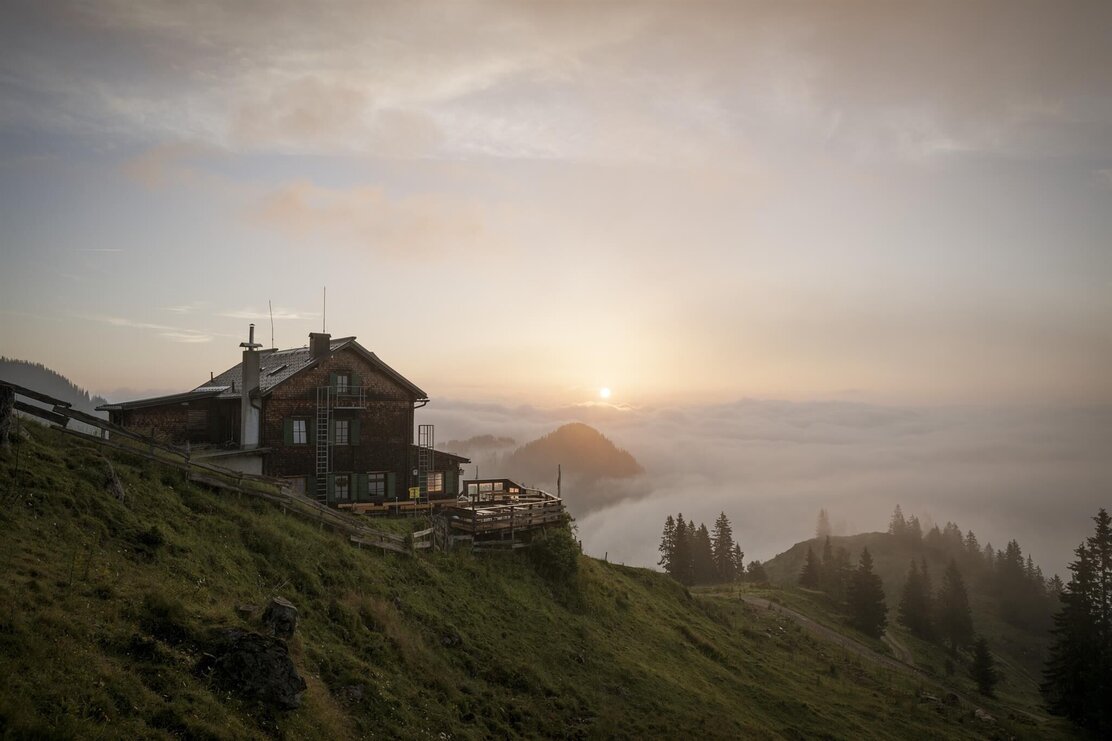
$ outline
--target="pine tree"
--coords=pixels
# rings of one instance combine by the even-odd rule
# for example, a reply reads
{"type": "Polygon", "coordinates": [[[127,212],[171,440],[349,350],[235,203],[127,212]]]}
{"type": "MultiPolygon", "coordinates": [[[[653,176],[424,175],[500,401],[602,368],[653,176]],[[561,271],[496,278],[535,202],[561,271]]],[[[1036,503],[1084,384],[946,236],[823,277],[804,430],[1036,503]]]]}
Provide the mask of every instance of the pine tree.
{"type": "Polygon", "coordinates": [[[907,526],[907,538],[916,545],[922,541],[923,533],[921,524],[919,518],[914,515],[908,519],[907,526]]]}
{"type": "Polygon", "coordinates": [[[825,581],[824,589],[831,598],[839,602],[845,602],[848,584],[853,572],[849,552],[843,547],[838,546],[834,551],[831,565],[823,565],[823,574],[825,581]]]}
{"type": "Polygon", "coordinates": [[[1059,596],[1063,607],[1054,617],[1054,643],[1050,649],[1041,690],[1051,713],[1064,716],[1081,725],[1094,729],[1095,707],[1108,692],[1106,683],[1102,693],[1100,686],[1094,687],[1094,680],[1100,677],[1099,652],[1108,648],[1100,646],[1095,561],[1087,546],[1083,543],[1075,550],[1076,560],[1069,565],[1072,575],[1066,590],[1059,596]]]}
{"type": "Polygon", "coordinates": [[[944,574],[937,602],[937,624],[939,635],[950,644],[951,652],[956,654],[957,648],[968,645],[973,635],[973,627],[970,606],[964,581],[955,561],[951,560],[944,574]]]}
{"type": "Polygon", "coordinates": [[[1055,603],[1059,602],[1061,594],[1065,591],[1065,586],[1060,577],[1056,573],[1047,583],[1047,589],[1048,597],[1056,602],[1055,603]]]}
{"type": "Polygon", "coordinates": [[[1059,597],[1063,607],[1054,617],[1054,640],[1044,674],[1043,693],[1052,713],[1063,715],[1102,738],[1112,737],[1112,572],[1112,519],[1102,507],[1093,519],[1096,524],[1095,533],[1076,549],[1077,560],[1069,565],[1072,574],[1069,584],[1059,597]]]}
{"type": "Polygon", "coordinates": [[[902,512],[901,506],[897,504],[890,521],[888,533],[898,538],[902,538],[906,535],[907,527],[907,523],[902,512]]]}
{"type": "Polygon", "coordinates": [[[737,573],[737,568],[734,556],[734,543],[731,524],[723,511],[714,522],[714,531],[712,539],[712,554],[718,582],[725,583],[734,581],[737,573]]]}
{"type": "Polygon", "coordinates": [[[873,570],[873,560],[870,552],[865,547],[860,558],[858,567],[850,573],[847,586],[847,605],[853,624],[865,633],[879,637],[883,632],[887,622],[886,617],[887,610],[882,583],[879,577],[873,570]]]}
{"type": "Polygon", "coordinates": [[[975,642],[973,660],[970,670],[970,675],[977,684],[979,693],[988,697],[994,697],[994,689],[999,680],[999,675],[996,669],[995,661],[989,649],[987,640],[981,635],[975,642]]]}
{"type": "Polygon", "coordinates": [[[828,537],[831,533],[831,527],[828,514],[826,510],[823,507],[819,512],[816,527],[816,537],[821,538],[828,537]]]}
{"type": "Polygon", "coordinates": [[[731,556],[734,569],[734,581],[742,581],[745,575],[744,554],[741,550],[740,545],[735,542],[731,556]]]}
{"type": "Polygon", "coordinates": [[[805,563],[799,577],[799,585],[814,589],[819,588],[820,584],[821,576],[819,564],[812,549],[808,547],[805,563]]]}
{"type": "Polygon", "coordinates": [[[970,561],[979,562],[982,556],[981,549],[977,538],[973,531],[969,530],[966,535],[964,543],[967,556],[970,561]]]}
{"type": "Polygon", "coordinates": [[[674,568],[673,577],[686,586],[693,584],[694,573],[693,568],[693,532],[694,528],[686,523],[681,512],[676,516],[675,531],[674,568]]]}
{"type": "Polygon", "coordinates": [[[759,560],[754,560],[749,563],[746,573],[746,577],[747,581],[758,583],[764,583],[768,582],[768,576],[762,564],[759,560]]]}
{"type": "Polygon", "coordinates": [[[933,637],[933,629],[931,597],[927,584],[924,580],[924,574],[920,570],[918,564],[912,560],[904,587],[902,592],[898,610],[898,621],[917,636],[928,640],[933,637]]]}
{"type": "Polygon", "coordinates": [[[834,557],[830,538],[828,535],[824,540],[821,560],[819,568],[819,583],[821,588],[828,594],[832,592],[832,578],[834,574],[834,557]]]}
{"type": "Polygon", "coordinates": [[[676,523],[672,516],[668,515],[666,519],[659,548],[661,555],[659,563],[669,575],[675,577],[676,523]]]}
{"type": "Polygon", "coordinates": [[[887,622],[885,597],[880,577],[873,572],[873,561],[867,547],[862,552],[859,564],[852,577],[849,584],[847,603],[851,622],[857,629],[866,634],[878,638],[884,633],[887,622]]]}
{"type": "Polygon", "coordinates": [[[693,539],[693,556],[692,560],[693,576],[693,584],[707,584],[714,583],[717,579],[717,574],[709,531],[704,523],[695,531],[693,539]]]}

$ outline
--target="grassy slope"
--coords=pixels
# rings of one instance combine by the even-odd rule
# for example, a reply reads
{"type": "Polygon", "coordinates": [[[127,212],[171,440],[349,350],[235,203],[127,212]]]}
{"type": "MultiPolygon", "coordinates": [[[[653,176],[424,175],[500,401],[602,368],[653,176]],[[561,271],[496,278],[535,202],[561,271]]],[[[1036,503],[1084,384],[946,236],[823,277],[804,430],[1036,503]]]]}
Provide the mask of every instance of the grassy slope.
{"type": "Polygon", "coordinates": [[[0,559],[0,673],[9,678],[0,689],[0,729],[12,734],[102,738],[186,735],[203,738],[322,737],[666,737],[692,732],[709,737],[884,738],[983,737],[968,707],[942,711],[916,702],[916,683],[829,650],[779,617],[735,603],[693,599],[683,588],[654,572],[581,559],[578,578],[570,588],[543,580],[522,554],[475,557],[465,554],[401,557],[356,550],[335,535],[294,519],[269,504],[217,494],[187,483],[176,472],[121,455],[112,458],[128,493],[123,504],[105,491],[105,465],[95,450],[43,428],[33,428],[32,440],[20,444],[20,475],[13,487],[14,455],[0,457],[0,559]],[[288,597],[300,608],[301,622],[290,651],[309,686],[302,708],[277,716],[222,694],[193,673],[209,628],[244,624],[236,604],[261,604],[273,593],[288,597]],[[342,688],[363,685],[361,700],[342,688]]]}
{"type": "MultiPolygon", "coordinates": [[[[862,549],[867,546],[874,558],[875,570],[883,580],[889,608],[889,631],[912,652],[918,665],[940,677],[945,677],[948,653],[940,646],[917,639],[896,623],[896,609],[911,559],[926,556],[934,587],[938,589],[947,562],[943,555],[927,547],[913,547],[885,533],[868,533],[852,536],[830,538],[834,547],[844,547],[852,554],[854,566],[862,549]]],[[[969,586],[975,629],[986,636],[1002,670],[1002,680],[997,690],[1002,699],[1017,707],[1024,707],[1037,714],[1042,713],[1038,687],[1042,665],[1049,643],[1049,635],[1039,636],[1015,628],[1000,619],[994,601],[977,593],[975,584],[969,586]]],[[[820,617],[822,622],[835,626],[865,642],[869,640],[851,630],[837,607],[822,593],[801,589],[795,586],[809,546],[821,555],[822,542],[816,539],[798,544],[764,564],[770,580],[780,587],[779,597],[786,605],[820,617]]],[[[946,680],[956,682],[960,690],[973,691],[973,685],[959,664],[953,679],[946,680]]]]}

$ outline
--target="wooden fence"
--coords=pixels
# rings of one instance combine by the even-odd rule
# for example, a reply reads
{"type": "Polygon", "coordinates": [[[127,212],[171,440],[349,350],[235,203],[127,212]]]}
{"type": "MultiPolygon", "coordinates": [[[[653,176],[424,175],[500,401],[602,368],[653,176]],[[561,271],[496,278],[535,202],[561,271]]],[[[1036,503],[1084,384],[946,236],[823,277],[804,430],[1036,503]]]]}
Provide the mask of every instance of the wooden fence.
{"type": "Polygon", "coordinates": [[[286,482],[276,478],[240,472],[191,459],[188,451],[165,444],[97,417],[72,409],[68,403],[0,379],[0,386],[6,386],[17,394],[53,406],[47,409],[16,400],[13,408],[56,425],[63,433],[96,445],[132,455],[183,471],[190,481],[268,501],[280,506],[287,513],[347,535],[353,543],[404,553],[431,547],[431,529],[404,536],[371,528],[359,522],[356,516],[340,512],[292,490],[286,482]],[[65,428],[70,419],[90,425],[110,434],[112,438],[93,435],[65,428]]]}
{"type": "Polygon", "coordinates": [[[147,459],[185,472],[190,481],[264,500],[281,506],[284,512],[345,534],[353,544],[408,554],[427,549],[448,550],[465,542],[475,550],[510,550],[524,545],[517,540],[517,534],[565,522],[567,515],[561,499],[540,491],[534,496],[513,503],[443,507],[433,518],[433,527],[406,535],[401,535],[372,528],[360,522],[358,515],[340,511],[294,491],[283,480],[261,475],[244,473],[192,459],[188,450],[165,444],[131,430],[72,408],[71,404],[0,379],[0,387],[6,387],[16,394],[52,406],[46,409],[16,399],[13,406],[17,410],[37,417],[57,426],[63,433],[99,446],[147,459]],[[66,428],[69,420],[82,422],[112,436],[97,436],[66,428]]]}

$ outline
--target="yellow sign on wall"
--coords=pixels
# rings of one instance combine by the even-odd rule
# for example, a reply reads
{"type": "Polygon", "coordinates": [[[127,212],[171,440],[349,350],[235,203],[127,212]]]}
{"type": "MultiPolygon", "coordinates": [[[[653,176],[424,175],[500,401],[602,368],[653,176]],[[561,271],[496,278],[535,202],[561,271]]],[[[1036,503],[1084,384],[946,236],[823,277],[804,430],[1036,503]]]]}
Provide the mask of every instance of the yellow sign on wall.
{"type": "Polygon", "coordinates": [[[420,499],[420,487],[409,487],[408,492],[409,490],[409,499],[420,499]]]}

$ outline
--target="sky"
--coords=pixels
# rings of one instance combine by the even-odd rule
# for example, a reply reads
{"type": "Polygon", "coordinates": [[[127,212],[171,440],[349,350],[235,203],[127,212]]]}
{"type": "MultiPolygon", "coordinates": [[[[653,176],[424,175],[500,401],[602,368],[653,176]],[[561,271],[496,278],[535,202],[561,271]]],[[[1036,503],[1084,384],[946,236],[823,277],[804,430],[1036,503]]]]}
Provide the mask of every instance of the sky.
{"type": "MultiPolygon", "coordinates": [[[[0,353],[43,363],[113,399],[189,389],[234,363],[251,321],[264,343],[284,347],[305,345],[309,330],[354,336],[425,389],[449,411],[475,404],[531,407],[572,419],[610,387],[612,408],[654,417],[666,409],[694,415],[747,400],[784,401],[812,411],[834,401],[919,411],[992,408],[1000,425],[1014,409],[1077,422],[1112,405],[1112,39],[1112,6],[1103,2],[551,2],[353,3],[235,2],[12,2],[0,7],[0,353]]],[[[1086,457],[1088,481],[1107,481],[1109,465],[1086,457]]]]}

